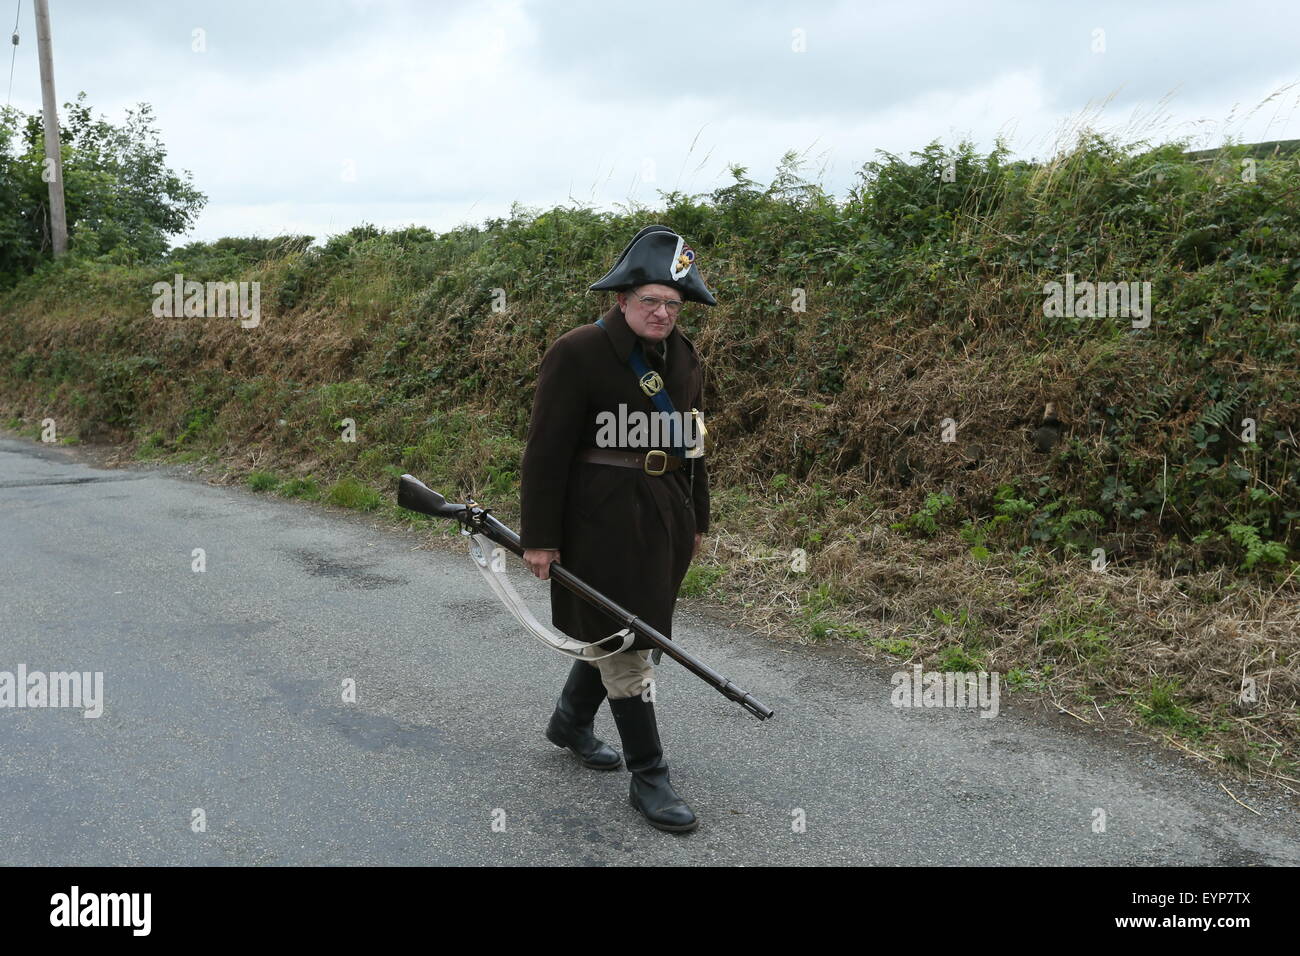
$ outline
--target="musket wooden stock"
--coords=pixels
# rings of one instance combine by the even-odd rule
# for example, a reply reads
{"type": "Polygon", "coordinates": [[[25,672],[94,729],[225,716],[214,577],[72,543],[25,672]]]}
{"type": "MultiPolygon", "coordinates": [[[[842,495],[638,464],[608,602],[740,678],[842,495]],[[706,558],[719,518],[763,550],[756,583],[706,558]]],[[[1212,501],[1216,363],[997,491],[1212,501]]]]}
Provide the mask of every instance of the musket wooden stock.
{"type": "MultiPolygon", "coordinates": [[[[620,626],[628,628],[646,639],[697,676],[762,720],[769,718],[775,713],[743,689],[676,645],[642,620],[583,581],[555,561],[550,566],[550,574],[561,585],[610,615],[620,626]]],[[[404,508],[428,515],[456,520],[471,533],[480,533],[521,557],[524,550],[516,533],[471,500],[467,505],[452,503],[407,473],[400,478],[398,486],[398,505],[404,508]]]]}

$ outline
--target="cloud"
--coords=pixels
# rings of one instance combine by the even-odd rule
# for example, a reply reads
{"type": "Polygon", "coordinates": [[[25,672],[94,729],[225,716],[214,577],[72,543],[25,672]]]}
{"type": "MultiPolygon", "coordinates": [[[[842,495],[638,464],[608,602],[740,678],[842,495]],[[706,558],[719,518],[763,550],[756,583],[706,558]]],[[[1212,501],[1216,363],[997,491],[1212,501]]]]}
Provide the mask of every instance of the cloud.
{"type": "MultiPolygon", "coordinates": [[[[1248,118],[1246,114],[1269,94],[1298,79],[1290,47],[1300,11],[1254,3],[1098,3],[1084,10],[1018,1],[972,6],[955,2],[802,4],[762,0],[663,5],[586,0],[491,0],[482,4],[354,0],[101,3],[67,0],[53,9],[58,88],[63,101],[84,89],[92,106],[113,116],[140,100],[153,103],[174,168],[189,169],[210,199],[193,236],[341,232],[363,221],[447,229],[469,218],[505,215],[513,201],[543,207],[572,199],[605,208],[631,200],[654,205],[661,190],[705,192],[730,183],[729,164],[743,164],[762,183],[788,148],[807,153],[809,171],[842,196],[878,148],[904,154],[931,141],[967,138],[986,149],[1002,134],[1019,155],[1046,155],[1064,129],[1084,118],[1130,136],[1200,135],[1205,145],[1228,132],[1249,139],[1298,137],[1295,87],[1248,118]],[[1094,50],[1098,28],[1104,31],[1105,52],[1094,50]]],[[[40,107],[28,4],[15,82],[14,103],[31,111],[40,107]]]]}

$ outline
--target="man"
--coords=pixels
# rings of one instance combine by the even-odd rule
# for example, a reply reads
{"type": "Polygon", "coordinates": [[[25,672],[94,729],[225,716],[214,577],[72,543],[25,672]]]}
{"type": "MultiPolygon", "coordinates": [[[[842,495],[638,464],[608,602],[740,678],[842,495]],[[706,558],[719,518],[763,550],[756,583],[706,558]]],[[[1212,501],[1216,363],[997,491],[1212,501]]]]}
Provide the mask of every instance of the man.
{"type": "MultiPolygon", "coordinates": [[[[703,405],[702,369],[693,345],[675,325],[685,300],[716,305],[700,275],[693,250],[669,228],[655,224],[642,229],[623,250],[613,269],[590,289],[619,291],[616,303],[597,322],[568,331],[552,344],[541,363],[522,468],[521,542],[527,567],[545,581],[555,560],[670,639],[676,594],[709,522],[708,480],[695,429],[647,435],[660,440],[609,447],[600,423],[636,411],[648,416],[667,410],[685,418],[703,405]]],[[[594,714],[607,695],[631,773],[630,802],[657,828],[677,833],[695,829],[699,820],[672,787],[657,728],[648,642],[640,638],[629,648],[593,663],[576,660],[545,734],[552,743],[572,750],[588,768],[614,770],[620,765],[620,754],[593,735],[594,714]]],[[[552,582],[551,601],[553,625],[576,640],[595,644],[618,629],[608,616],[552,582]]]]}

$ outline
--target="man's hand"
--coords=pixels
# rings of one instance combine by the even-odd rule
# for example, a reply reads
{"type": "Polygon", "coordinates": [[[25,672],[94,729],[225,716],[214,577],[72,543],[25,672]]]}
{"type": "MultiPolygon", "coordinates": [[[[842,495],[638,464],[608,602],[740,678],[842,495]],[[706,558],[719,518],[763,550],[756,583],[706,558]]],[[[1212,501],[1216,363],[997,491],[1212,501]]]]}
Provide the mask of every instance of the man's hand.
{"type": "MultiPolygon", "coordinates": [[[[529,571],[542,580],[548,580],[550,575],[549,566],[552,562],[560,560],[560,550],[526,549],[523,554],[523,559],[529,571]]],[[[697,536],[697,548],[698,546],[698,534],[697,536]]]]}
{"type": "Polygon", "coordinates": [[[692,561],[697,556],[700,549],[703,537],[703,533],[699,532],[695,532],[695,541],[692,556],[692,561]]]}

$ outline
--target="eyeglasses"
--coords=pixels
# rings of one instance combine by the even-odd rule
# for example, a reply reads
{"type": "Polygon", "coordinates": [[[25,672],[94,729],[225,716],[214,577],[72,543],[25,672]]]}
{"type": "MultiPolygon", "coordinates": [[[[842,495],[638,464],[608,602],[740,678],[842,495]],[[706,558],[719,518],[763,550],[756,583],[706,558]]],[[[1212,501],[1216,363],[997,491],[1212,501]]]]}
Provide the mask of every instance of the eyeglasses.
{"type": "Polygon", "coordinates": [[[684,303],[680,300],[667,300],[659,297],[634,295],[632,296],[637,299],[647,308],[653,312],[657,311],[662,304],[665,308],[669,316],[677,316],[682,310],[684,303]]]}

